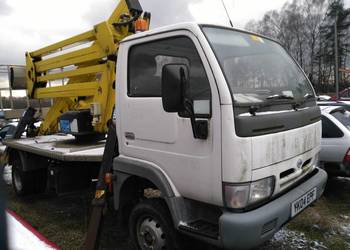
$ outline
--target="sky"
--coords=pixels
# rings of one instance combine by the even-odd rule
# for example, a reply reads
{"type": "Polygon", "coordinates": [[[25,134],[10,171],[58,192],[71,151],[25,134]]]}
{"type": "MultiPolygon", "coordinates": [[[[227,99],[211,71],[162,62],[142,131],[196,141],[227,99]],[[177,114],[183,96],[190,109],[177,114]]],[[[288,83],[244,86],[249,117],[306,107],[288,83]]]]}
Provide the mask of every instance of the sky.
{"type": "MultiPolygon", "coordinates": [[[[85,31],[91,29],[93,25],[98,23],[107,19],[119,2],[118,0],[13,0],[0,0],[0,28],[1,32],[0,43],[0,64],[24,64],[24,55],[25,51],[31,51],[60,40],[85,31]]],[[[143,9],[152,13],[152,28],[179,22],[195,20],[201,22],[221,24],[228,25],[228,19],[225,13],[221,0],[140,0],[143,9]]],[[[285,0],[224,0],[226,7],[234,25],[237,27],[244,27],[245,23],[251,19],[259,19],[267,11],[271,9],[279,9],[285,2],[285,0]]]]}
{"type": "MultiPolygon", "coordinates": [[[[93,25],[98,23],[107,19],[117,5],[120,0],[7,0],[0,0],[0,64],[24,64],[25,59],[24,55],[25,51],[32,51],[42,47],[85,31],[91,29],[93,25]]],[[[243,28],[248,21],[254,19],[256,20],[261,19],[265,12],[274,9],[280,9],[287,0],[140,0],[143,9],[152,13],[151,28],[162,26],[179,22],[192,21],[229,25],[228,18],[222,3],[224,1],[229,16],[235,27],[243,28]]]]}

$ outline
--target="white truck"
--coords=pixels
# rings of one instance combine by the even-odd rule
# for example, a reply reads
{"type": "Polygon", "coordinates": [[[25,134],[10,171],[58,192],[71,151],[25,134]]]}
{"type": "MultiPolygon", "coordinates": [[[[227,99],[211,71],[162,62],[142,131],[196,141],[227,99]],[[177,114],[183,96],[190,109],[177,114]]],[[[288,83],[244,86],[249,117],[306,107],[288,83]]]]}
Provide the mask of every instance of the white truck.
{"type": "MultiPolygon", "coordinates": [[[[226,249],[246,249],[253,248],[270,239],[279,229],[322,195],[326,184],[327,174],[317,167],[321,133],[320,111],[315,102],[315,91],[300,67],[277,42],[263,36],[232,28],[192,23],[183,23],[147,31],[129,36],[120,42],[116,71],[117,79],[115,86],[116,104],[114,113],[117,133],[118,155],[113,162],[113,200],[115,209],[129,229],[131,238],[138,249],[181,249],[179,232],[226,249]]],[[[73,136],[51,135],[5,142],[13,154],[9,161],[23,173],[37,173],[26,178],[35,176],[38,191],[47,173],[50,181],[61,183],[64,187],[86,177],[87,183],[94,174],[86,175],[86,168],[96,169],[102,158],[104,143],[93,145],[75,145],[73,136]],[[57,180],[64,175],[64,182],[57,180]]],[[[14,185],[23,185],[21,175],[14,177],[14,185]]]]}

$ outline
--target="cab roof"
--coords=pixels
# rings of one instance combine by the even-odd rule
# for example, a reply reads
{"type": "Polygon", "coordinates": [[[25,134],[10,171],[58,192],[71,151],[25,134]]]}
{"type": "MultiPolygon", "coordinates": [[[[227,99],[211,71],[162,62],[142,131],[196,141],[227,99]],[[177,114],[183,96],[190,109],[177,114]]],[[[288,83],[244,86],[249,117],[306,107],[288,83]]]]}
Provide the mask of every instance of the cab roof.
{"type": "Polygon", "coordinates": [[[252,34],[264,38],[271,40],[280,44],[278,41],[272,38],[259,34],[249,31],[241,29],[223,25],[211,24],[206,23],[188,22],[183,22],[179,23],[155,28],[129,36],[125,38],[121,41],[121,43],[136,39],[143,38],[149,36],[163,33],[171,31],[182,30],[188,30],[194,33],[199,32],[200,32],[200,27],[202,26],[213,27],[229,29],[236,31],[241,32],[252,34]]]}

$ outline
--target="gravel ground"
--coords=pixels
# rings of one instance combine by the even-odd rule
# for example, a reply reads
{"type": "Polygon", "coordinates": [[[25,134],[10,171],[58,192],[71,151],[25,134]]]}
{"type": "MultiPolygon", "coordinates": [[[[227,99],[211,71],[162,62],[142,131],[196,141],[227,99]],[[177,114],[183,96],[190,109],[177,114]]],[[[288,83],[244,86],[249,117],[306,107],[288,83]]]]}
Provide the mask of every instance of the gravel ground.
{"type": "MultiPolygon", "coordinates": [[[[342,178],[336,178],[329,181],[324,197],[319,200],[313,207],[309,208],[276,234],[274,238],[259,248],[258,250],[267,250],[274,249],[278,250],[301,249],[321,250],[326,249],[350,249],[350,179],[342,178]]],[[[88,221],[88,216],[92,191],[76,193],[67,195],[59,196],[48,194],[37,195],[21,198],[16,197],[11,186],[11,172],[10,168],[5,168],[4,175],[5,182],[7,183],[6,190],[8,207],[16,212],[24,218],[40,232],[63,249],[82,249],[83,243],[88,221]]],[[[125,250],[130,249],[125,231],[117,226],[117,217],[113,212],[109,211],[106,217],[104,229],[102,233],[102,243],[100,249],[107,250],[125,250]]],[[[195,242],[191,249],[218,250],[218,249],[195,242]]]]}

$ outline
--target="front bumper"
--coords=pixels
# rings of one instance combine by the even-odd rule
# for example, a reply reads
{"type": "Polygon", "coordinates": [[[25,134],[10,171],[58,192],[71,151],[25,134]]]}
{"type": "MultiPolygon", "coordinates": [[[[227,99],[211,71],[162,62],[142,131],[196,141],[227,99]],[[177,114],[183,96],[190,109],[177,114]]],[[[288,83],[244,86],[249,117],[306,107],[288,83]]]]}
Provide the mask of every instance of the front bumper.
{"type": "Polygon", "coordinates": [[[317,187],[317,199],[322,195],[327,181],[327,173],[321,169],[317,169],[318,171],[315,175],[298,186],[274,200],[254,210],[243,213],[234,213],[226,211],[222,214],[219,220],[220,236],[224,249],[250,249],[258,246],[273,237],[274,234],[285,224],[291,219],[291,203],[315,187],[317,187]]]}

